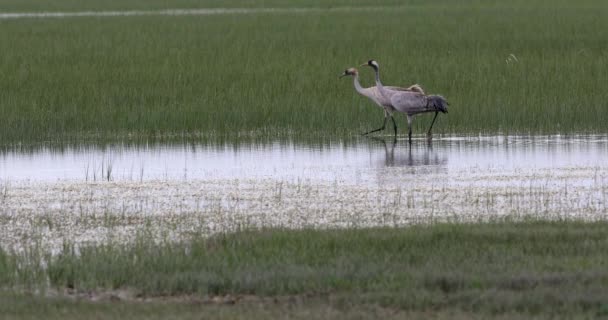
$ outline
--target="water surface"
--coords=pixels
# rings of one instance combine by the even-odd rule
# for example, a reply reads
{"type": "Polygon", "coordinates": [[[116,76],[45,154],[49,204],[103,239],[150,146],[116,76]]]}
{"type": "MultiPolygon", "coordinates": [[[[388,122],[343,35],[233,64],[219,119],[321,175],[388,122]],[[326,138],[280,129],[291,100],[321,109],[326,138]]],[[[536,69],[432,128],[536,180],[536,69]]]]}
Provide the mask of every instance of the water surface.
{"type": "Polygon", "coordinates": [[[5,150],[0,153],[0,179],[11,181],[103,180],[124,181],[214,179],[253,178],[271,178],[291,181],[306,179],[317,181],[332,181],[373,185],[389,179],[394,172],[410,174],[422,174],[429,172],[461,173],[465,169],[510,171],[547,168],[588,167],[607,168],[608,140],[606,136],[502,136],[452,137],[437,139],[430,145],[423,140],[415,141],[411,148],[404,140],[365,138],[347,142],[334,142],[319,144],[299,144],[291,142],[277,142],[253,144],[225,145],[182,144],[140,145],[114,144],[100,147],[83,145],[58,148],[51,146],[42,146],[25,151],[12,149],[5,150]]]}
{"type": "Polygon", "coordinates": [[[380,226],[397,226],[434,221],[485,221],[502,217],[595,220],[608,218],[608,139],[604,136],[519,136],[465,137],[454,136],[437,139],[429,146],[425,140],[416,140],[410,148],[405,140],[360,139],[345,141],[309,143],[282,142],[211,145],[193,143],[136,145],[118,144],[101,146],[81,145],[64,147],[42,146],[32,148],[6,149],[0,152],[0,246],[21,248],[35,242],[56,251],[66,241],[80,243],[112,241],[130,241],[143,232],[157,239],[182,239],[190,234],[210,234],[238,230],[245,227],[338,228],[380,226]]]}

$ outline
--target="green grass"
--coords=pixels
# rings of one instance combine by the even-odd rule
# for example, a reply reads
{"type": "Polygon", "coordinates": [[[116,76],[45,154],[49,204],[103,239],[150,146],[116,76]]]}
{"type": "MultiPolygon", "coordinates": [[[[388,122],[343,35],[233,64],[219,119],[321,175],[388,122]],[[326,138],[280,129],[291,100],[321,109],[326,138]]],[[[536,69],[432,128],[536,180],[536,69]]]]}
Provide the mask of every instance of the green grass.
{"type": "MultiPolygon", "coordinates": [[[[280,302],[268,301],[264,302],[254,301],[245,303],[227,304],[202,303],[195,301],[161,301],[153,303],[113,302],[106,301],[94,302],[61,298],[43,298],[29,295],[0,293],[0,310],[3,320],[30,319],[58,319],[62,320],[81,319],[115,320],[120,319],[180,319],[184,320],[217,319],[330,319],[430,319],[445,320],[498,319],[531,319],[530,315],[515,311],[493,316],[455,310],[405,311],[374,306],[344,303],[340,305],[333,304],[321,299],[309,298],[304,300],[296,298],[280,302]]],[[[567,319],[588,319],[597,317],[597,313],[587,312],[578,314],[570,314],[560,318],[567,319]]],[[[560,319],[559,315],[540,315],[534,315],[533,319],[560,319]]]]}
{"type": "MultiPolygon", "coordinates": [[[[35,291],[41,289],[68,289],[82,293],[129,290],[137,297],[257,297],[256,303],[270,303],[264,297],[278,297],[279,301],[291,301],[289,296],[314,310],[326,308],[347,309],[349,305],[358,305],[364,313],[377,308],[414,313],[432,311],[498,316],[511,314],[573,317],[584,315],[606,314],[608,306],[608,231],[608,223],[558,222],[500,222],[481,224],[442,224],[396,228],[321,231],[317,230],[288,231],[284,230],[251,231],[180,243],[154,244],[143,237],[134,245],[114,244],[76,248],[68,245],[53,258],[45,257],[46,268],[40,268],[40,256],[34,248],[26,253],[0,252],[0,286],[20,291],[35,291]]],[[[0,304],[0,308],[10,308],[14,306],[0,304]]]]}
{"type": "MultiPolygon", "coordinates": [[[[370,11],[348,11],[200,16],[166,16],[0,20],[0,51],[0,139],[5,143],[94,136],[159,135],[241,136],[245,135],[348,136],[378,126],[382,120],[382,112],[371,102],[355,93],[350,80],[336,78],[344,69],[374,58],[380,62],[384,84],[402,84],[421,83],[429,93],[442,93],[451,103],[450,113],[437,121],[437,133],[520,132],[606,132],[608,91],[603,88],[608,81],[608,33],[608,3],[588,0],[576,2],[519,1],[515,2],[471,1],[457,4],[445,1],[411,2],[415,5],[370,11]],[[505,62],[513,53],[519,61],[505,62]]],[[[6,2],[7,9],[37,11],[60,9],[143,9],[142,1],[77,2],[62,0],[43,5],[38,2],[6,2]]],[[[285,2],[242,1],[228,3],[224,6],[286,6],[285,2]]],[[[213,7],[220,3],[183,1],[174,5],[181,7],[213,7]]],[[[415,132],[421,133],[431,120],[429,115],[415,121],[415,132]]],[[[364,83],[372,84],[372,71],[366,69],[361,71],[364,83]]],[[[319,1],[310,5],[327,7],[346,3],[319,1]]],[[[150,2],[150,9],[168,7],[165,1],[150,2]]],[[[359,1],[352,6],[367,6],[384,2],[359,1]]],[[[399,118],[400,132],[405,133],[405,120],[399,118]]],[[[303,2],[289,2],[293,6],[306,6],[303,2]]]]}
{"type": "Polygon", "coordinates": [[[62,320],[81,319],[115,320],[120,319],[180,319],[184,320],[195,319],[332,319],[434,319],[439,320],[506,319],[595,319],[604,313],[584,312],[576,314],[539,314],[531,315],[514,310],[503,314],[490,315],[451,309],[446,310],[406,311],[381,307],[346,303],[341,305],[332,304],[319,299],[309,298],[303,301],[296,298],[286,302],[258,302],[238,303],[234,305],[209,303],[164,301],[153,303],[113,302],[95,302],[57,298],[42,298],[29,295],[0,293],[0,310],[4,320],[29,319],[58,319],[62,320]]]}
{"type": "MultiPolygon", "coordinates": [[[[163,301],[155,303],[110,302],[106,301],[100,302],[78,301],[59,298],[43,298],[29,295],[0,293],[0,312],[3,320],[24,319],[58,319],[62,320],[77,319],[106,319],[110,320],[121,319],[197,319],[312,319],[345,319],[367,319],[381,317],[391,319],[398,319],[403,313],[366,306],[353,306],[349,308],[329,305],[320,301],[287,303],[253,303],[230,305],[221,305],[192,302],[177,302],[163,301]]],[[[451,315],[445,319],[455,319],[451,315]]],[[[470,317],[460,317],[465,320],[470,317]]]]}

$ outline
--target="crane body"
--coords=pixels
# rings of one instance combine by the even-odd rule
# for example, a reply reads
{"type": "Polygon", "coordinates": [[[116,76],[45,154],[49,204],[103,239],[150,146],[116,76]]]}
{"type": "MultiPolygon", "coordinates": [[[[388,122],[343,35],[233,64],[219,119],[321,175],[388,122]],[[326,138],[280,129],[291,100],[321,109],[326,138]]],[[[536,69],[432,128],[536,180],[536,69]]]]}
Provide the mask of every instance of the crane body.
{"type": "Polygon", "coordinates": [[[375,70],[375,77],[376,87],[383,97],[389,101],[394,110],[406,114],[408,122],[408,140],[411,145],[412,128],[411,128],[413,117],[417,114],[429,112],[436,112],[427,134],[430,140],[432,136],[431,130],[439,112],[447,113],[449,104],[445,98],[439,95],[427,95],[423,92],[404,91],[392,90],[388,87],[383,86],[380,80],[378,63],[374,60],[370,60],[361,66],[369,66],[375,70]]]}
{"type": "MultiPolygon", "coordinates": [[[[384,121],[382,127],[363,133],[363,135],[383,130],[385,129],[387,120],[390,117],[393,123],[395,137],[397,134],[397,128],[396,123],[392,114],[393,112],[398,111],[393,106],[390,99],[387,95],[383,95],[378,87],[378,86],[363,88],[360,83],[358,70],[354,68],[349,68],[339,77],[349,76],[353,77],[354,86],[357,92],[362,95],[367,97],[373,101],[384,110],[384,121]]],[[[391,86],[383,87],[389,90],[397,92],[410,92],[424,95],[424,90],[419,85],[415,84],[407,88],[391,86]]]]}

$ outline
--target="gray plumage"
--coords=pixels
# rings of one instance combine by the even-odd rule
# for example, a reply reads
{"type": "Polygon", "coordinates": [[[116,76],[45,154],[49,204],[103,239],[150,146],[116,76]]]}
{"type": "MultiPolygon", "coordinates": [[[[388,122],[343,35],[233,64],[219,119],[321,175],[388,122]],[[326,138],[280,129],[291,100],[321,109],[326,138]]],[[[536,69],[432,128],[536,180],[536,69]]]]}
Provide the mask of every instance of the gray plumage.
{"type": "MultiPolygon", "coordinates": [[[[354,87],[358,93],[369,98],[384,110],[384,121],[382,127],[378,129],[372,130],[362,134],[365,135],[377,131],[384,130],[389,115],[394,125],[395,137],[397,133],[397,128],[396,123],[392,115],[393,112],[396,111],[391,102],[389,97],[382,94],[381,93],[377,86],[365,88],[362,87],[359,80],[358,70],[354,68],[348,68],[339,78],[346,76],[353,76],[354,87]]],[[[383,87],[389,90],[396,92],[415,92],[424,95],[424,90],[419,85],[415,84],[406,88],[402,87],[390,86],[383,87]]]]}
{"type": "Polygon", "coordinates": [[[393,93],[389,96],[384,98],[389,100],[390,103],[396,111],[404,113],[411,116],[421,113],[432,112],[438,111],[443,113],[447,113],[448,102],[441,95],[426,95],[416,92],[405,92],[392,89],[389,87],[384,87],[385,90],[393,93]]]}
{"type": "MultiPolygon", "coordinates": [[[[372,86],[374,87],[363,88],[363,92],[358,92],[365,96],[366,96],[372,100],[379,106],[394,111],[396,111],[391,102],[390,99],[381,94],[377,86],[372,86]]],[[[391,86],[385,86],[384,88],[392,91],[411,92],[419,92],[414,90],[419,90],[419,85],[415,85],[407,88],[391,86]]],[[[354,81],[359,81],[356,77],[354,81]]]]}
{"type": "Polygon", "coordinates": [[[439,95],[429,95],[428,97],[427,95],[428,102],[431,107],[432,108],[439,111],[443,113],[448,113],[448,107],[449,105],[447,101],[443,96],[439,95]]]}
{"type": "Polygon", "coordinates": [[[439,95],[428,95],[418,92],[406,92],[397,90],[393,90],[388,87],[383,86],[380,80],[379,73],[379,66],[377,62],[373,60],[369,60],[367,64],[362,64],[372,67],[375,72],[376,85],[377,89],[381,94],[383,98],[388,100],[389,103],[396,111],[407,114],[408,126],[408,138],[411,145],[411,137],[412,133],[411,126],[414,116],[417,114],[429,112],[436,112],[427,134],[430,140],[432,136],[431,130],[439,112],[446,113],[448,112],[448,103],[445,98],[439,95]]]}

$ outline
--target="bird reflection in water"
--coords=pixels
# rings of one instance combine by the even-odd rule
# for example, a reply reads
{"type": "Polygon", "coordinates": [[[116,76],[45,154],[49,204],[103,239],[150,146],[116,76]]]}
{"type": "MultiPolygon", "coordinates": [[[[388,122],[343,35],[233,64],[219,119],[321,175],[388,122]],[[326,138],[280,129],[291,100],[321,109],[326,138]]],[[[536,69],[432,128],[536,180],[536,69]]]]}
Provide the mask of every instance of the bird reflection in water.
{"type": "Polygon", "coordinates": [[[383,166],[388,167],[433,167],[446,169],[448,161],[445,153],[438,152],[434,151],[432,143],[430,141],[425,147],[419,148],[414,148],[410,146],[406,148],[396,148],[397,144],[397,138],[387,140],[376,137],[369,137],[371,140],[379,142],[383,146],[385,154],[383,166]]]}

